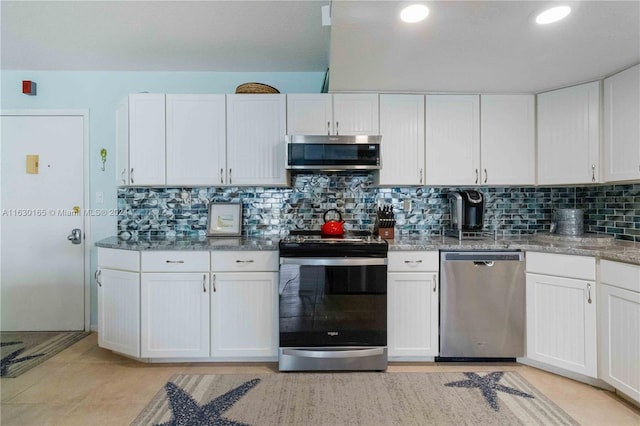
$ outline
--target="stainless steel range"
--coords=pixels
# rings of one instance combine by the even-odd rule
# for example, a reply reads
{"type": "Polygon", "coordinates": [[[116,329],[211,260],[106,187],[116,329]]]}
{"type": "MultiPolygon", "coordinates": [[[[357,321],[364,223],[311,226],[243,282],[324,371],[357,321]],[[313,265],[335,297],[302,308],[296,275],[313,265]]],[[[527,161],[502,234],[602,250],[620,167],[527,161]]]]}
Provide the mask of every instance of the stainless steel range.
{"type": "Polygon", "coordinates": [[[323,237],[317,232],[295,232],[279,242],[280,258],[279,310],[280,343],[279,356],[279,370],[284,371],[313,370],[385,370],[387,366],[387,261],[388,245],[386,241],[368,233],[348,233],[341,237],[323,237]]]}

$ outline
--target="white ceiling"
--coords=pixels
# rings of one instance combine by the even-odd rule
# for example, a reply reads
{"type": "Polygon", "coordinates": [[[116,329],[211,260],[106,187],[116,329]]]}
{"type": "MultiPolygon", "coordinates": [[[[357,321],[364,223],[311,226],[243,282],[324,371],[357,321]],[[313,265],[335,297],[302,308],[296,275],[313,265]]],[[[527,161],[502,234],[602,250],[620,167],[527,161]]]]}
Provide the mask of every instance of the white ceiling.
{"type": "Polygon", "coordinates": [[[153,1],[33,1],[1,0],[1,68],[24,70],[220,71],[225,72],[250,71],[323,71],[331,64],[330,91],[460,92],[538,92],[575,83],[601,78],[640,61],[640,0],[571,2],[575,9],[567,20],[544,27],[534,26],[529,16],[549,1],[426,1],[432,11],[426,21],[410,26],[397,20],[398,7],[405,1],[327,0],[261,1],[153,1]],[[332,27],[321,26],[321,6],[332,3],[332,27]]]}

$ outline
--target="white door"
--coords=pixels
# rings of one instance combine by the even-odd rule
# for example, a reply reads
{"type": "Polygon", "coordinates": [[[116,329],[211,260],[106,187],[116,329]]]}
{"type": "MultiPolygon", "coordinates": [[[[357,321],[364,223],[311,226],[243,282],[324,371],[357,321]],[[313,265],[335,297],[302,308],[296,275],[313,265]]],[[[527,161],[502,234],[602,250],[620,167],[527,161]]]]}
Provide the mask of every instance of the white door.
{"type": "Polygon", "coordinates": [[[287,185],[285,165],[286,105],[286,97],[282,94],[235,94],[227,96],[227,184],[232,185],[287,185]]]}
{"type": "Polygon", "coordinates": [[[85,116],[81,114],[68,116],[56,115],[12,115],[3,113],[1,124],[2,189],[1,244],[1,325],[3,331],[44,331],[85,329],[85,270],[84,157],[85,116]],[[75,245],[68,238],[76,228],[82,237],[75,245]]]}
{"type": "Polygon", "coordinates": [[[378,94],[366,93],[360,94],[333,94],[333,134],[340,135],[379,135],[379,107],[378,94]]]}
{"type": "Polygon", "coordinates": [[[425,126],[426,184],[433,185],[468,185],[481,183],[479,166],[480,154],[479,95],[426,95],[425,100],[425,126]]]}
{"type": "Polygon", "coordinates": [[[332,95],[328,94],[289,94],[287,97],[287,135],[326,135],[331,134],[333,125],[332,106],[332,95]]]}
{"type": "Polygon", "coordinates": [[[596,316],[596,303],[595,282],[591,281],[527,273],[526,277],[527,357],[547,364],[592,377],[597,377],[596,316]]]}
{"type": "Polygon", "coordinates": [[[255,358],[277,360],[278,333],[278,305],[277,280],[278,274],[274,272],[244,272],[240,273],[218,273],[212,274],[211,308],[211,356],[223,359],[230,359],[234,357],[255,358]]]}
{"type": "Polygon", "coordinates": [[[141,358],[207,357],[209,353],[209,273],[143,273],[141,280],[141,330],[140,334],[141,342],[141,358]]]}
{"type": "Polygon", "coordinates": [[[481,183],[491,185],[535,185],[535,102],[534,95],[481,95],[481,183]]]}
{"type": "Polygon", "coordinates": [[[166,185],[209,185],[224,184],[224,170],[226,163],[226,130],[225,95],[179,95],[167,94],[166,100],[166,185]]]}
{"type": "Polygon", "coordinates": [[[382,146],[381,150],[382,162],[382,168],[379,173],[381,185],[422,185],[424,181],[424,147],[425,143],[424,128],[424,95],[394,94],[381,94],[380,99],[380,133],[382,137],[382,146]]]}
{"type": "Polygon", "coordinates": [[[437,272],[426,273],[389,272],[388,277],[388,343],[389,355],[390,359],[420,360],[438,355],[438,303],[437,272]]]}

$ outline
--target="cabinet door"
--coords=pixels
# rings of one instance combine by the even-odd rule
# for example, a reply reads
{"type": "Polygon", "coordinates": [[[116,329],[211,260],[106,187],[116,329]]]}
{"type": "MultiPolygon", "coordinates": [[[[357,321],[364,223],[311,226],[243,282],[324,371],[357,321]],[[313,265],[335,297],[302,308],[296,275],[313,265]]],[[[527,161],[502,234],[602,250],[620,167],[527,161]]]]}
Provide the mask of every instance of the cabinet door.
{"type": "Polygon", "coordinates": [[[439,294],[437,282],[437,272],[425,273],[389,272],[388,277],[388,349],[390,359],[418,360],[438,355],[438,308],[439,294]]]}
{"type": "Polygon", "coordinates": [[[142,273],[141,285],[141,357],[146,358],[209,357],[209,273],[142,273]]]}
{"type": "Polygon", "coordinates": [[[589,281],[526,273],[527,358],[595,378],[597,374],[596,321],[596,301],[595,282],[589,281]]]}
{"type": "Polygon", "coordinates": [[[98,273],[97,279],[98,317],[98,343],[100,347],[135,357],[140,357],[140,275],[136,272],[121,271],[101,268],[98,273]]]}
{"type": "Polygon", "coordinates": [[[227,184],[232,185],[287,185],[285,165],[286,101],[285,95],[277,94],[263,94],[257,95],[242,94],[238,95],[227,95],[227,184]]]}
{"type": "Polygon", "coordinates": [[[599,320],[599,325],[601,378],[639,403],[640,400],[640,293],[608,285],[602,283],[600,287],[599,300],[601,310],[599,320]]]}
{"type": "Polygon", "coordinates": [[[333,94],[333,133],[339,135],[379,135],[379,115],[378,94],[333,94]]]}
{"type": "Polygon", "coordinates": [[[333,129],[332,106],[332,95],[328,94],[289,94],[287,97],[287,135],[325,135],[332,134],[333,129]]]}
{"type": "Polygon", "coordinates": [[[129,184],[137,186],[146,185],[165,185],[165,94],[136,94],[129,97],[129,184]]]}
{"type": "Polygon", "coordinates": [[[212,273],[211,310],[211,356],[223,359],[244,358],[258,358],[266,360],[276,360],[278,344],[278,312],[277,273],[271,272],[245,272],[241,273],[212,273]]]}
{"type": "Polygon", "coordinates": [[[116,186],[124,186],[129,184],[129,102],[129,98],[127,97],[118,104],[116,111],[116,186]]]}
{"type": "Polygon", "coordinates": [[[599,81],[566,88],[537,95],[538,139],[538,184],[572,184],[593,183],[599,181],[599,117],[600,103],[599,96],[600,90],[599,81]]]}
{"type": "Polygon", "coordinates": [[[380,133],[382,137],[381,155],[382,159],[382,168],[380,172],[380,185],[422,185],[424,181],[424,95],[380,95],[380,133]]]}
{"type": "Polygon", "coordinates": [[[483,184],[492,185],[535,185],[535,112],[533,95],[481,95],[481,178],[483,184]]]}
{"type": "Polygon", "coordinates": [[[639,179],[640,177],[640,64],[633,67],[604,80],[604,163],[605,181],[617,181],[639,179]]]}
{"type": "Polygon", "coordinates": [[[426,143],[425,147],[426,161],[426,184],[433,185],[471,185],[480,183],[480,176],[479,163],[480,157],[479,134],[479,97],[475,95],[426,95],[425,124],[426,143]]]}
{"type": "Polygon", "coordinates": [[[167,185],[217,185],[224,184],[226,161],[225,145],[226,130],[225,95],[166,95],[166,149],[167,185]]]}

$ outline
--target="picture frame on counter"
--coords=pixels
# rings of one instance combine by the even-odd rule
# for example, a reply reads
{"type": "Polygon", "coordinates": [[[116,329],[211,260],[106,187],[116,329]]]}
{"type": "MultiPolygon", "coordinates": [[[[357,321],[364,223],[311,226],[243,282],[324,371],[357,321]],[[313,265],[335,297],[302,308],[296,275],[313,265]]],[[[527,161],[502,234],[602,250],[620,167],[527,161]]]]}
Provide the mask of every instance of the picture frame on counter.
{"type": "Polygon", "coordinates": [[[241,236],[242,207],[242,203],[211,203],[209,205],[207,227],[207,236],[213,237],[222,236],[241,236]]]}

